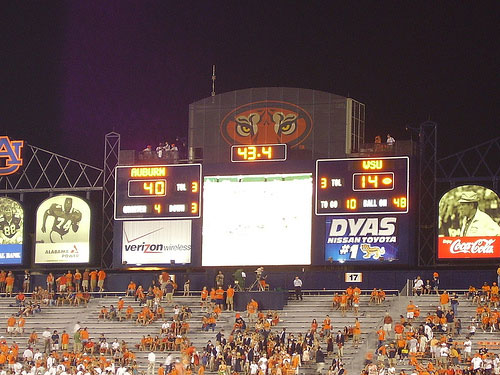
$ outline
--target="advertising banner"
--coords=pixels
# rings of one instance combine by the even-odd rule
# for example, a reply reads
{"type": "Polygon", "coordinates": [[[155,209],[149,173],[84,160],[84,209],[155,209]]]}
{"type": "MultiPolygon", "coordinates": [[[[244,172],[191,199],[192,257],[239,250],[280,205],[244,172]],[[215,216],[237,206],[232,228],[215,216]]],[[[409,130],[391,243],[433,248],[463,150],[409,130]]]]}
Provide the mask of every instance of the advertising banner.
{"type": "Polygon", "coordinates": [[[407,246],[408,238],[408,230],[405,218],[399,215],[389,216],[375,215],[377,216],[347,216],[343,217],[335,216],[326,218],[325,260],[329,262],[362,261],[362,262],[385,261],[393,261],[400,260],[401,256],[401,249],[407,246]]]}
{"type": "Polygon", "coordinates": [[[86,201],[76,196],[64,195],[60,195],[47,199],[41,203],[37,210],[36,219],[35,263],[89,263],[91,209],[86,201]]]}
{"type": "Polygon", "coordinates": [[[154,221],[123,221],[122,250],[122,263],[132,265],[155,264],[169,264],[173,262],[180,264],[191,263],[191,220],[158,220],[154,221]]]}
{"type": "Polygon", "coordinates": [[[482,186],[472,185],[465,185],[453,189],[444,194],[439,203],[439,222],[438,259],[469,259],[500,258],[500,199],[495,192],[482,186]]]}
{"type": "Polygon", "coordinates": [[[23,226],[24,212],[20,203],[12,199],[5,197],[0,197],[0,265],[22,264],[23,237],[23,226]]]}

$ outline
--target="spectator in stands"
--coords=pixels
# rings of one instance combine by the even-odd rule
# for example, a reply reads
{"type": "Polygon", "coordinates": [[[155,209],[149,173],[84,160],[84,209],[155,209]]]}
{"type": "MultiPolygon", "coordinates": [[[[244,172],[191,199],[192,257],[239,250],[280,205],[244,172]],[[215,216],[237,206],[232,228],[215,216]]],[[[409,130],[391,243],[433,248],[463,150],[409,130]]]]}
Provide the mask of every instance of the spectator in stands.
{"type": "Polygon", "coordinates": [[[230,284],[226,292],[226,303],[227,311],[234,311],[234,298],[235,290],[230,284]]]}
{"type": "Polygon", "coordinates": [[[303,300],[302,291],[302,280],[297,276],[295,276],[293,283],[295,291],[296,300],[303,300]]]}
{"type": "Polygon", "coordinates": [[[165,287],[165,302],[168,304],[173,304],[173,297],[174,289],[174,285],[171,279],[169,278],[165,287]]]}
{"type": "Polygon", "coordinates": [[[25,293],[29,293],[30,291],[30,289],[31,275],[29,270],[25,270],[24,272],[23,281],[23,292],[25,293]]]}
{"type": "Polygon", "coordinates": [[[391,336],[393,319],[392,318],[389,313],[390,312],[386,312],[384,317],[383,324],[383,329],[386,333],[388,339],[391,336]]]}
{"type": "Polygon", "coordinates": [[[6,330],[8,334],[12,336],[15,332],[16,319],[14,315],[12,315],[8,318],[7,323],[7,328],[6,330]]]}
{"type": "Polygon", "coordinates": [[[335,337],[335,342],[337,346],[338,352],[337,351],[338,358],[342,358],[343,356],[343,350],[345,343],[345,337],[341,330],[338,330],[338,331],[335,337]]]}
{"type": "Polygon", "coordinates": [[[200,296],[200,299],[201,311],[208,311],[208,301],[209,293],[206,286],[205,285],[202,289],[200,296]]]}
{"type": "Polygon", "coordinates": [[[136,291],[137,287],[134,281],[130,280],[130,281],[127,287],[126,294],[128,296],[134,296],[136,291]]]}
{"type": "Polygon", "coordinates": [[[99,292],[103,292],[104,290],[104,284],[107,274],[106,276],[106,272],[102,269],[98,271],[98,282],[99,292]]]}
{"type": "Polygon", "coordinates": [[[49,329],[50,328],[46,328],[44,332],[43,330],[42,337],[44,341],[44,353],[49,353],[51,348],[51,333],[49,329]]]}
{"type": "Polygon", "coordinates": [[[5,279],[6,291],[5,295],[8,297],[12,297],[13,292],[13,288],[15,279],[12,271],[9,271],[5,279]]]}
{"type": "Polygon", "coordinates": [[[439,275],[437,272],[434,272],[433,275],[433,277],[431,281],[432,289],[436,295],[437,293],[438,295],[439,286],[440,282],[439,275]]]}
{"type": "Polygon", "coordinates": [[[219,270],[215,278],[215,287],[218,288],[220,287],[221,289],[224,284],[224,276],[222,272],[222,271],[219,270]]]}
{"type": "Polygon", "coordinates": [[[83,292],[88,292],[89,290],[90,273],[89,269],[85,269],[83,274],[82,275],[82,288],[83,292]]]}
{"type": "Polygon", "coordinates": [[[419,296],[423,293],[424,285],[423,281],[420,276],[416,276],[418,277],[414,280],[413,292],[418,296],[419,296]]]}
{"type": "Polygon", "coordinates": [[[184,282],[183,289],[183,296],[190,296],[190,280],[188,279],[184,282]]]}
{"type": "Polygon", "coordinates": [[[98,270],[94,270],[89,273],[90,283],[90,290],[91,292],[95,292],[96,291],[98,274],[98,270]]]}
{"type": "Polygon", "coordinates": [[[5,293],[6,291],[6,278],[7,274],[5,270],[1,270],[0,273],[0,293],[5,293]]]}
{"type": "Polygon", "coordinates": [[[442,294],[440,296],[440,304],[443,312],[450,308],[450,297],[446,290],[444,290],[442,294]]]}

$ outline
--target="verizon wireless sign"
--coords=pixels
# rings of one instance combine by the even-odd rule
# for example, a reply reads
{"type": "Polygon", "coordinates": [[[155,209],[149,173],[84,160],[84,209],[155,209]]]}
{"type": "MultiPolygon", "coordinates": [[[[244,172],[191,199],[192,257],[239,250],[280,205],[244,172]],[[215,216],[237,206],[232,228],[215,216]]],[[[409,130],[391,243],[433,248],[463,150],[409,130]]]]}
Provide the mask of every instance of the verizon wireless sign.
{"type": "Polygon", "coordinates": [[[191,220],[157,220],[155,221],[126,221],[123,223],[122,244],[122,263],[131,265],[158,264],[168,264],[172,262],[183,264],[191,262],[191,220]]]}
{"type": "Polygon", "coordinates": [[[442,259],[459,259],[482,258],[500,258],[500,238],[498,237],[439,237],[438,248],[438,257],[442,259]]]}

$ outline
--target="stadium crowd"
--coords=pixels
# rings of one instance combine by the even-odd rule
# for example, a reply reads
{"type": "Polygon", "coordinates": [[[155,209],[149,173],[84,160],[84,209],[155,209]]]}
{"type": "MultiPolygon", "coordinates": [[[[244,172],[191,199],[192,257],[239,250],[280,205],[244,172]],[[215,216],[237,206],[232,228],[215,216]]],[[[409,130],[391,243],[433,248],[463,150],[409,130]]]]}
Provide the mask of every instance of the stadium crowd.
{"type": "MultiPolygon", "coordinates": [[[[332,313],[352,317],[352,324],[334,332],[330,313],[319,319],[313,318],[309,328],[303,332],[288,332],[278,311],[263,311],[255,300],[249,301],[245,312],[234,312],[234,290],[230,284],[225,291],[220,276],[213,287],[204,287],[200,294],[201,320],[198,327],[190,324],[193,315],[192,306],[175,304],[173,296],[178,287],[167,272],[163,272],[147,288],[130,281],[124,294],[134,298],[140,308],[137,312],[120,297],[114,304],[101,307],[95,320],[124,321],[132,325],[145,327],[157,321],[162,322],[158,333],[145,333],[139,342],[128,342],[109,339],[105,334],[95,335],[77,322],[72,332],[47,329],[42,332],[32,331],[28,336],[26,349],[20,353],[18,341],[7,345],[7,339],[0,337],[0,375],[20,374],[25,375],[54,375],[137,374],[141,372],[136,356],[137,351],[149,352],[147,375],[181,375],[196,372],[201,375],[206,371],[216,372],[220,375],[239,373],[254,375],[288,375],[301,373],[301,368],[310,368],[314,364],[316,372],[331,375],[342,375],[347,373],[344,362],[344,347],[350,345],[357,350],[361,342],[361,324],[358,317],[371,305],[384,305],[386,295],[382,289],[375,289],[369,293],[369,304],[360,307],[361,289],[351,287],[332,296],[332,313]],[[215,337],[200,348],[194,347],[191,340],[197,332],[214,331],[215,337]],[[223,314],[235,318],[226,338],[224,329],[216,324],[223,314]],[[167,360],[156,369],[155,352],[171,352],[167,360]],[[180,356],[177,363],[174,355],[177,351],[180,356]]],[[[387,312],[376,334],[378,340],[375,352],[367,354],[363,374],[376,375],[396,374],[396,368],[406,368],[398,373],[425,375],[500,374],[500,359],[490,348],[473,341],[477,329],[491,334],[499,331],[498,285],[485,283],[478,289],[472,286],[462,296],[439,289],[439,282],[434,281],[426,293],[426,285],[417,278],[414,284],[415,298],[407,304],[405,313],[395,320],[387,312]],[[463,328],[458,306],[461,299],[466,299],[477,307],[475,316],[463,328]],[[423,314],[417,304],[420,295],[435,294],[436,308],[423,314]],[[459,336],[466,331],[465,340],[459,336]]],[[[47,289],[37,286],[28,298],[29,288],[18,291],[11,305],[16,311],[6,321],[6,334],[12,338],[24,335],[26,321],[41,313],[43,309],[62,306],[86,306],[93,291],[104,291],[105,272],[85,270],[83,274],[76,270],[55,278],[51,273],[47,277],[47,289]]],[[[6,294],[8,273],[0,271],[0,291],[6,294]]],[[[185,296],[191,294],[187,280],[182,292],[185,296]]]]}

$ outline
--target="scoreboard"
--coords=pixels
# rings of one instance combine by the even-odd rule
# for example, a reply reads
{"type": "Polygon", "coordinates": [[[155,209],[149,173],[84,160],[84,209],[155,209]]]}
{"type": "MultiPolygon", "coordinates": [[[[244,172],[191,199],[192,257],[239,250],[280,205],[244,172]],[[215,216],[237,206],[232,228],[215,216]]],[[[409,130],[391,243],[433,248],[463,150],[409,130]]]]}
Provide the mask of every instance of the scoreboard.
{"type": "Polygon", "coordinates": [[[171,165],[151,165],[117,166],[115,170],[115,209],[114,216],[115,220],[127,220],[132,219],[136,220],[161,219],[199,218],[201,206],[201,182],[202,168],[201,164],[175,164],[171,165]]]}
{"type": "Polygon", "coordinates": [[[316,215],[345,215],[368,214],[394,214],[409,213],[409,157],[352,158],[347,159],[321,159],[316,161],[316,195],[315,210],[316,215]]]}

